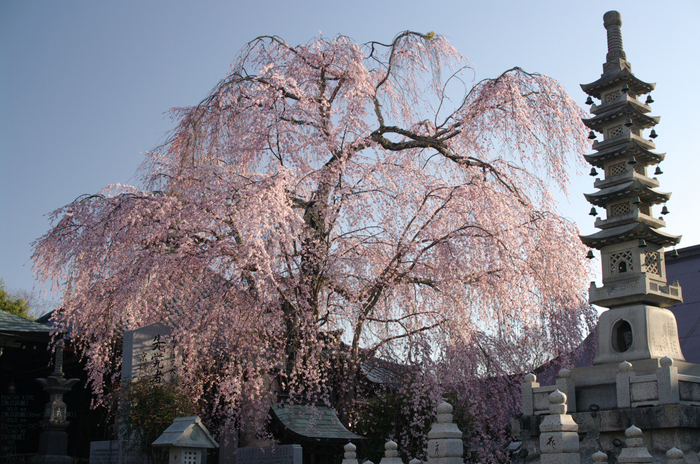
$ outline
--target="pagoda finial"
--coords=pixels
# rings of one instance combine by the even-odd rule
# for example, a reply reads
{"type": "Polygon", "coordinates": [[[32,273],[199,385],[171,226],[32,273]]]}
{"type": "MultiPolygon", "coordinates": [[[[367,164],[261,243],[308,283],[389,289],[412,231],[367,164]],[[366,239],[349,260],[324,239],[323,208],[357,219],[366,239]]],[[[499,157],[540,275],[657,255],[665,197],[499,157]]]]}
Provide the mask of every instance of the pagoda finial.
{"type": "Polygon", "coordinates": [[[626,60],[626,55],[623,49],[623,46],[621,30],[622,22],[620,13],[616,11],[610,11],[604,14],[604,26],[607,31],[607,35],[608,51],[606,57],[606,63],[604,66],[604,75],[611,71],[618,71],[624,67],[630,67],[626,60]]]}
{"type": "Polygon", "coordinates": [[[607,32],[608,52],[606,58],[609,62],[613,58],[619,58],[626,59],[626,56],[623,47],[621,30],[622,22],[620,13],[616,11],[610,11],[604,14],[604,27],[606,28],[607,32]]]}

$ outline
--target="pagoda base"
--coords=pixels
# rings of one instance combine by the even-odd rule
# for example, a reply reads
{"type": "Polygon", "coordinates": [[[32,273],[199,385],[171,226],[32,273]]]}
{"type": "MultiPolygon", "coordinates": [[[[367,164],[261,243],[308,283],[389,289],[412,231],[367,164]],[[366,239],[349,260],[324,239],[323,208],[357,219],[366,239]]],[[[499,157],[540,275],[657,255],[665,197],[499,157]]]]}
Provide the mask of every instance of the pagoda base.
{"type": "Polygon", "coordinates": [[[654,306],[642,305],[635,305],[611,309],[601,314],[598,324],[600,336],[597,354],[593,362],[594,365],[649,359],[659,359],[667,356],[678,361],[685,361],[680,346],[678,335],[677,324],[674,314],[669,310],[654,306]],[[603,338],[606,333],[608,337],[603,338]]]}
{"type": "MultiPolygon", "coordinates": [[[[580,412],[571,414],[578,427],[581,464],[589,464],[593,462],[592,455],[598,451],[604,451],[609,457],[609,462],[616,462],[625,444],[625,430],[632,424],[641,429],[643,444],[652,456],[654,463],[666,463],[666,452],[674,447],[684,451],[685,464],[699,464],[699,460],[697,443],[700,443],[700,407],[688,405],[675,404],[649,407],[580,412]]],[[[527,451],[524,461],[533,464],[542,463],[539,444],[539,427],[545,415],[534,415],[511,419],[511,428],[513,436],[523,443],[521,449],[527,451]]]]}
{"type": "Polygon", "coordinates": [[[568,412],[579,427],[581,464],[590,464],[594,453],[602,449],[615,462],[625,444],[625,430],[632,425],[642,429],[644,445],[654,457],[654,463],[666,463],[665,454],[673,446],[685,452],[685,464],[699,464],[700,442],[700,365],[666,358],[644,359],[629,362],[602,364],[560,371],[555,385],[540,386],[534,375],[527,375],[522,385],[523,416],[511,418],[511,435],[522,444],[520,457],[527,452],[524,462],[540,464],[540,425],[549,412],[549,395],[556,389],[566,393],[568,412]]]}

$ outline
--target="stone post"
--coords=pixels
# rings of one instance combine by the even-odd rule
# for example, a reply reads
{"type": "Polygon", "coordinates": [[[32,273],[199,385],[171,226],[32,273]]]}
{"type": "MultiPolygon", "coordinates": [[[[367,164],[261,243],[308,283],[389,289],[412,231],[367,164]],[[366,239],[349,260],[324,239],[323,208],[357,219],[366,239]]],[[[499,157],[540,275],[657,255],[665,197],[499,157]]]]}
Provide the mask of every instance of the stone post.
{"type": "Polygon", "coordinates": [[[397,445],[394,441],[390,440],[385,444],[385,456],[381,459],[380,464],[403,464],[403,463],[400,457],[398,457],[397,445]]]}
{"type": "Polygon", "coordinates": [[[626,441],[625,439],[626,446],[621,452],[618,458],[618,463],[622,464],[627,463],[651,463],[654,459],[643,444],[642,435],[642,430],[633,425],[625,430],[626,441]]]}
{"type": "Polygon", "coordinates": [[[674,447],[666,452],[666,460],[667,464],[685,464],[684,453],[679,449],[674,447]]]}
{"type": "Polygon", "coordinates": [[[630,383],[630,377],[635,375],[634,371],[632,371],[632,364],[626,361],[624,361],[619,364],[618,372],[616,376],[617,402],[617,408],[631,408],[630,383]]]}
{"type": "Polygon", "coordinates": [[[598,451],[592,455],[592,459],[594,464],[607,464],[608,458],[607,454],[601,451],[598,451]]]}
{"type": "Polygon", "coordinates": [[[673,359],[667,356],[660,359],[660,366],[657,371],[659,402],[660,405],[667,404],[679,404],[680,402],[678,378],[678,368],[673,365],[673,359]]]}
{"type": "Polygon", "coordinates": [[[437,422],[433,424],[428,434],[428,464],[463,464],[463,448],[462,433],[453,421],[453,408],[450,404],[443,402],[437,406],[437,422]]]}
{"type": "Polygon", "coordinates": [[[356,446],[351,442],[350,442],[344,446],[344,456],[341,464],[358,464],[358,462],[355,451],[356,451],[356,446]]]}
{"type": "Polygon", "coordinates": [[[576,412],[576,406],[575,385],[573,380],[571,377],[571,370],[564,368],[559,371],[556,381],[556,388],[563,392],[567,397],[567,405],[569,413],[576,412]]]}
{"type": "Polygon", "coordinates": [[[545,416],[540,426],[540,447],[542,464],[580,464],[578,426],[567,412],[566,395],[558,390],[556,390],[549,395],[549,415],[545,416]]]}
{"type": "Polygon", "coordinates": [[[409,461],[409,464],[422,464],[422,461],[420,459],[414,458],[409,461]]]}
{"type": "Polygon", "coordinates": [[[534,415],[534,389],[540,386],[538,382],[536,382],[537,378],[534,374],[528,373],[524,378],[522,384],[522,400],[523,414],[526,416],[530,416],[534,415]]]}

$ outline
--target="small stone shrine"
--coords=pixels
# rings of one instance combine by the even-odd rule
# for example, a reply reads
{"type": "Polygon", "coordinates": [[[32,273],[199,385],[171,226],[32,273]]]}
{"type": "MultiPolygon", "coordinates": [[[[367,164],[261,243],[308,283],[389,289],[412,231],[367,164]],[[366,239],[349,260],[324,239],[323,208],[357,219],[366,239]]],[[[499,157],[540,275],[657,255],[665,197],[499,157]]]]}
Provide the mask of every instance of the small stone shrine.
{"type": "Polygon", "coordinates": [[[182,417],[176,418],[170,426],[165,430],[161,436],[152,443],[152,447],[167,447],[169,451],[169,464],[202,464],[206,462],[206,449],[212,449],[220,447],[219,446],[202,422],[199,416],[193,416],[191,417],[182,417]]]}
{"type": "Polygon", "coordinates": [[[684,456],[685,463],[697,463],[700,450],[700,366],[686,362],[680,347],[675,316],[667,308],[684,300],[679,282],[667,282],[665,268],[665,248],[676,247],[681,237],[663,232],[670,193],[659,192],[661,169],[657,166],[666,156],[654,151],[657,134],[654,128],[661,118],[649,115],[653,101],[649,94],[643,103],[639,98],[651,92],[656,86],[642,81],[633,74],[622,45],[620,13],[612,10],[603,16],[607,33],[608,51],[601,78],[581,87],[587,93],[592,117],[583,121],[590,130],[594,153],[584,156],[592,166],[591,176],[601,176],[593,182],[597,191],[585,196],[592,206],[590,214],[596,217],[595,225],[600,231],[580,238],[590,249],[588,257],[595,258],[594,249],[600,250],[603,286],[592,283],[589,292],[590,303],[608,308],[598,321],[598,350],[592,366],[560,371],[556,385],[540,386],[535,376],[528,373],[523,382],[523,417],[513,420],[513,435],[521,441],[529,461],[548,462],[550,452],[541,441],[551,427],[550,394],[558,389],[571,418],[579,430],[567,429],[556,433],[576,433],[580,440],[580,462],[609,462],[651,462],[651,456],[639,461],[631,460],[632,447],[639,456],[648,448],[654,461],[666,462],[667,453],[684,456]],[[655,209],[662,205],[659,218],[654,217],[655,209]]]}

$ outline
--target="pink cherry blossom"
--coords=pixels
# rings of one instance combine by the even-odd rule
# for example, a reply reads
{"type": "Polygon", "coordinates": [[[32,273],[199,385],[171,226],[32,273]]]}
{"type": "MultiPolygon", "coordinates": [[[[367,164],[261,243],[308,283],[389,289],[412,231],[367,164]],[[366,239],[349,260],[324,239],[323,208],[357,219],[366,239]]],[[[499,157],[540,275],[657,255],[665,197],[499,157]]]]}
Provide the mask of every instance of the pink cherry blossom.
{"type": "MultiPolygon", "coordinates": [[[[177,367],[181,383],[199,402],[209,418],[224,419],[234,427],[264,423],[275,381],[301,398],[327,398],[346,421],[353,406],[360,363],[373,355],[408,362],[417,346],[428,343],[437,366],[433,375],[440,388],[474,386],[477,378],[515,374],[568,349],[581,339],[592,310],[584,303],[587,269],[576,227],[559,214],[549,186],[565,190],[571,166],[589,146],[581,120],[583,113],[554,79],[514,68],[495,78],[473,84],[470,63],[440,35],[404,32],[387,44],[376,42],[360,45],[346,37],[316,37],[305,45],[291,46],[278,37],[258,37],[240,52],[227,75],[198,106],[172,110],[177,125],[161,148],[146,155],[138,187],[113,185],[52,212],[52,230],[35,242],[33,260],[36,273],[65,295],[57,321],[60,327],[70,327],[89,367],[91,387],[100,403],[122,367],[118,345],[124,331],[158,321],[173,328],[171,345],[183,362],[177,367]]],[[[477,402],[488,397],[483,392],[471,398],[477,402]]]]}

